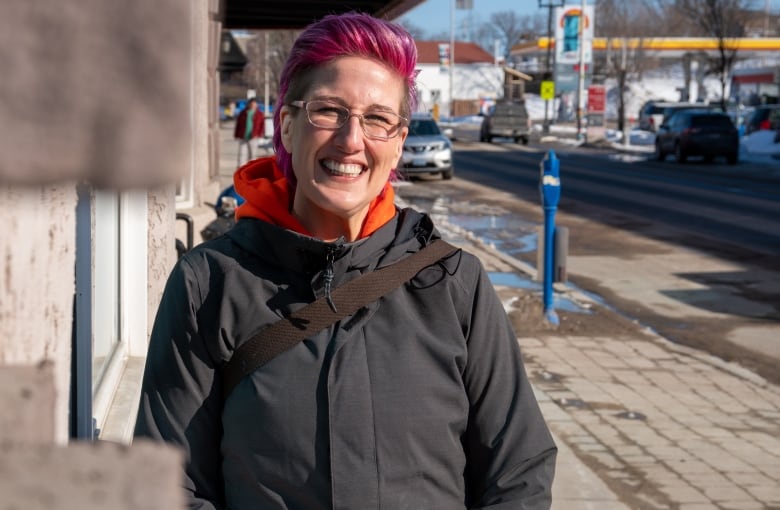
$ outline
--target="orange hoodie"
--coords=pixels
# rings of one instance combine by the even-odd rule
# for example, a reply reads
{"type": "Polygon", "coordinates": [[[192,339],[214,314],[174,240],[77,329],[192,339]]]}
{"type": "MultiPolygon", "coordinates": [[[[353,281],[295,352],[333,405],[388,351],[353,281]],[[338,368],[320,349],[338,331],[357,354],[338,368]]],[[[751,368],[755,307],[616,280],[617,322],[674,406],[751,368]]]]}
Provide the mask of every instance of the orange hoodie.
{"type": "MultiPolygon", "coordinates": [[[[245,217],[253,217],[302,234],[312,236],[291,213],[293,201],[293,193],[288,181],[278,167],[274,155],[253,160],[239,168],[234,175],[235,191],[246,200],[236,211],[236,220],[245,217]]],[[[395,214],[394,190],[388,181],[382,191],[371,203],[358,238],[363,238],[368,236],[393,218],[395,214]]]]}

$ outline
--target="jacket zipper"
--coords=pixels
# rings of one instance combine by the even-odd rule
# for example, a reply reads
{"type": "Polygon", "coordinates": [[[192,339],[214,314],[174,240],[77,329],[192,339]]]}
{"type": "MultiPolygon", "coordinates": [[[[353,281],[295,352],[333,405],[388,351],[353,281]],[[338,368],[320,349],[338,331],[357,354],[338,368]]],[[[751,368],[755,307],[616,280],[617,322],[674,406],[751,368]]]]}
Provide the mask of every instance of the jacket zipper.
{"type": "Polygon", "coordinates": [[[337,309],[331,295],[332,282],[334,278],[333,264],[335,259],[336,247],[329,247],[326,253],[326,266],[324,276],[324,285],[327,303],[333,312],[337,314],[337,309]]]}

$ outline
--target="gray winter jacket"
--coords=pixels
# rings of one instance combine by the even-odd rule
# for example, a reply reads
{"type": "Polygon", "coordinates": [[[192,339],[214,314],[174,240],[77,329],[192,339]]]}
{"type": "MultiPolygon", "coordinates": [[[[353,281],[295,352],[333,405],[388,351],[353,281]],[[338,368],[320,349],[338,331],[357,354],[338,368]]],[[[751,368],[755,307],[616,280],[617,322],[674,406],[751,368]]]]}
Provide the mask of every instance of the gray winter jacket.
{"type": "Polygon", "coordinates": [[[359,243],[323,242],[253,219],[243,219],[226,235],[197,247],[179,260],[168,281],[151,336],[136,434],[181,445],[186,457],[184,484],[190,509],[268,510],[371,509],[549,509],[556,450],[523,368],[517,339],[479,259],[463,251],[422,271],[410,282],[337,324],[307,339],[246,377],[223,402],[220,370],[235,348],[262,328],[360,274],[396,262],[439,236],[428,216],[405,208],[389,223],[359,243]]]}

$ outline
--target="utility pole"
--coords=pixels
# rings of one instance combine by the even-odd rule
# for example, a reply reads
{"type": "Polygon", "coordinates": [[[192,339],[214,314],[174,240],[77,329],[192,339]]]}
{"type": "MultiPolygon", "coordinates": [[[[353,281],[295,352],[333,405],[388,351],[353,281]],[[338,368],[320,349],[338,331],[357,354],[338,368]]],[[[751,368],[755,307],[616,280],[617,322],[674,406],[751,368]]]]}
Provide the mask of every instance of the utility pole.
{"type": "Polygon", "coordinates": [[[450,7],[450,36],[449,59],[449,109],[448,116],[451,120],[453,117],[453,107],[454,103],[453,90],[453,80],[455,57],[455,16],[456,0],[452,0],[450,7]]]}
{"type": "Polygon", "coordinates": [[[264,114],[267,118],[269,111],[269,73],[268,50],[269,34],[267,29],[264,34],[264,110],[264,114]]]}
{"type": "MultiPolygon", "coordinates": [[[[552,50],[552,43],[553,39],[552,34],[552,29],[553,7],[562,7],[564,0],[539,0],[539,7],[542,8],[546,7],[548,10],[547,35],[547,41],[546,64],[544,76],[543,80],[554,80],[554,71],[552,68],[551,58],[552,50]]],[[[543,133],[549,133],[550,116],[549,113],[550,101],[545,99],[545,114],[543,128],[543,133]]]]}
{"type": "Polygon", "coordinates": [[[578,77],[577,130],[577,139],[580,140],[583,138],[583,124],[582,120],[583,114],[584,92],[585,72],[585,16],[586,0],[581,0],[581,8],[579,24],[579,70],[578,77]]]}

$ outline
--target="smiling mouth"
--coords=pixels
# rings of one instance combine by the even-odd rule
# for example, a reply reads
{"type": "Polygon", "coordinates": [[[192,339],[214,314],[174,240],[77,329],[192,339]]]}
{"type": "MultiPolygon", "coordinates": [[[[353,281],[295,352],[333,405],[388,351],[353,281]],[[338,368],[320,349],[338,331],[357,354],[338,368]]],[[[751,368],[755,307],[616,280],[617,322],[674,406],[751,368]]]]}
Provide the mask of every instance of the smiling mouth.
{"type": "Polygon", "coordinates": [[[365,170],[364,166],[357,164],[349,164],[341,163],[331,160],[323,160],[321,163],[324,168],[332,175],[337,176],[343,176],[354,177],[360,175],[365,170]]]}

